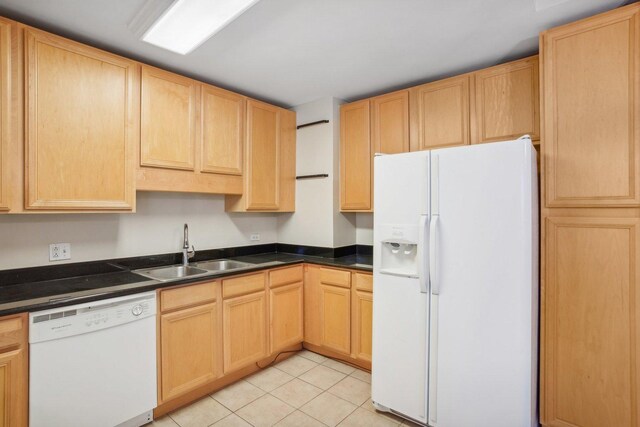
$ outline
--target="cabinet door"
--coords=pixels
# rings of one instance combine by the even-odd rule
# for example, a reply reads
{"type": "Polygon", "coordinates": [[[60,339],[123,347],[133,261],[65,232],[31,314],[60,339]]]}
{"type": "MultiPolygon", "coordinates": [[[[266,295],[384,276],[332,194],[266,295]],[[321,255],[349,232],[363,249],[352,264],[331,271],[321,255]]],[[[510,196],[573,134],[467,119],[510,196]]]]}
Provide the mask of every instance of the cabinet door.
{"type": "Polygon", "coordinates": [[[320,267],[311,265],[305,265],[304,282],[304,341],[311,344],[319,346],[322,344],[321,321],[320,290],[320,267]]]}
{"type": "Polygon", "coordinates": [[[270,289],[270,344],[272,353],[291,345],[299,343],[303,341],[303,286],[302,282],[292,284],[270,289]]]}
{"type": "Polygon", "coordinates": [[[247,209],[251,210],[272,209],[278,209],[279,203],[279,180],[280,176],[279,165],[280,135],[280,114],[278,108],[255,100],[247,100],[247,160],[246,179],[247,209]]]}
{"type": "Polygon", "coordinates": [[[202,127],[202,157],[201,172],[237,175],[242,175],[245,110],[246,100],[243,96],[207,85],[202,85],[201,119],[202,127]]]}
{"type": "Polygon", "coordinates": [[[412,121],[411,125],[412,139],[412,151],[470,144],[469,120],[470,114],[470,75],[456,77],[419,86],[411,90],[411,107],[412,121]]]}
{"type": "Polygon", "coordinates": [[[533,140],[539,140],[539,94],[538,71],[538,56],[532,57],[486,69],[475,73],[475,130],[472,143],[481,143],[515,139],[525,134],[529,134],[533,140]]]}
{"type": "Polygon", "coordinates": [[[142,92],[141,111],[141,134],[140,165],[146,166],[176,169],[194,170],[195,158],[196,124],[197,126],[196,114],[198,83],[185,77],[143,65],[141,88],[142,92]]]}
{"type": "Polygon", "coordinates": [[[134,205],[135,192],[134,173],[134,151],[139,141],[139,67],[132,61],[77,43],[33,29],[25,29],[25,62],[26,84],[25,104],[26,187],[26,209],[108,209],[131,210],[134,205]]]}
{"type": "Polygon", "coordinates": [[[364,100],[341,106],[340,173],[340,182],[341,210],[360,210],[367,211],[372,209],[372,157],[370,135],[370,123],[369,100],[364,100]]]}
{"type": "Polygon", "coordinates": [[[541,356],[542,416],[544,425],[593,427],[610,426],[636,426],[638,422],[638,385],[640,381],[640,330],[638,326],[640,305],[639,274],[639,218],[559,218],[546,218],[546,238],[544,259],[546,263],[542,300],[541,356]]]}
{"type": "Polygon", "coordinates": [[[353,325],[352,350],[353,357],[366,361],[371,362],[372,352],[372,322],[373,300],[372,293],[353,289],[353,299],[352,297],[353,307],[352,319],[353,325]]]}
{"type": "Polygon", "coordinates": [[[27,331],[28,315],[26,314],[8,316],[0,319],[0,427],[27,427],[28,422],[28,336],[27,331]]]}
{"type": "Polygon", "coordinates": [[[351,322],[351,307],[350,289],[330,285],[320,284],[321,330],[322,346],[344,354],[350,354],[351,346],[351,336],[350,332],[351,322]]]}
{"type": "Polygon", "coordinates": [[[224,370],[225,374],[258,361],[267,356],[267,341],[266,292],[262,291],[252,294],[228,299],[224,301],[223,317],[224,339],[223,349],[224,353],[224,370]]]}
{"type": "Polygon", "coordinates": [[[409,138],[409,91],[405,90],[376,97],[371,99],[371,138],[374,152],[379,153],[392,154],[406,152],[410,151],[409,138]]]}
{"type": "Polygon", "coordinates": [[[541,53],[544,99],[544,126],[543,163],[546,185],[546,203],[548,207],[611,206],[636,206],[640,204],[640,103],[640,7],[634,5],[547,31],[541,35],[541,53]]]}
{"type": "Polygon", "coordinates": [[[220,345],[220,327],[218,319],[218,303],[211,303],[161,315],[160,326],[161,353],[160,357],[161,373],[161,401],[166,401],[203,385],[215,379],[220,376],[220,365],[217,351],[220,345]]]}
{"type": "Polygon", "coordinates": [[[26,358],[24,349],[19,349],[0,354],[0,427],[12,427],[16,426],[27,427],[26,407],[27,409],[27,373],[25,362],[26,358]]]}
{"type": "Polygon", "coordinates": [[[9,193],[10,189],[9,180],[9,145],[11,142],[11,105],[14,84],[12,84],[12,73],[13,67],[12,63],[14,59],[12,55],[12,37],[13,25],[11,22],[0,19],[0,211],[7,211],[10,207],[9,193]]]}

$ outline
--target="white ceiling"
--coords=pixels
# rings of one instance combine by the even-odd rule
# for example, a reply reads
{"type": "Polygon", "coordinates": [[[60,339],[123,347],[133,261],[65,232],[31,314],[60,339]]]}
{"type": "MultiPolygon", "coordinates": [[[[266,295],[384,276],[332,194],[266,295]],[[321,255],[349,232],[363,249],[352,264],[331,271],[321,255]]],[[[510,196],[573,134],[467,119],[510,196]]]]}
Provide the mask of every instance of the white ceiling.
{"type": "Polygon", "coordinates": [[[178,55],[142,42],[130,25],[143,6],[171,4],[168,0],[0,0],[0,14],[63,35],[287,107],[329,96],[351,100],[500,63],[538,52],[538,34],[541,30],[622,5],[626,0],[262,0],[188,56],[178,55]]]}

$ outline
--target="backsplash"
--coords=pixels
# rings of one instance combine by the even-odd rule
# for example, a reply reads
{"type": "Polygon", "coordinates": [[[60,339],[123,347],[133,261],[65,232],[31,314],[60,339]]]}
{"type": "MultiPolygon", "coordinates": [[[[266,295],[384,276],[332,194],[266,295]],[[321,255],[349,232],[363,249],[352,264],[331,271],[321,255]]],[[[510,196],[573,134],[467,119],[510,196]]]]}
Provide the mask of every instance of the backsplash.
{"type": "Polygon", "coordinates": [[[0,270],[35,266],[50,265],[164,253],[179,252],[182,246],[183,223],[188,222],[190,230],[190,242],[198,249],[206,249],[272,243],[277,242],[277,223],[276,214],[244,213],[225,213],[224,208],[224,195],[137,192],[137,214],[122,214],[108,213],[102,214],[0,215],[0,239],[4,244],[0,249],[0,270]],[[65,242],[71,243],[71,259],[67,261],[49,262],[49,244],[65,242]],[[252,234],[260,234],[260,240],[254,242],[250,238],[252,234]]]}

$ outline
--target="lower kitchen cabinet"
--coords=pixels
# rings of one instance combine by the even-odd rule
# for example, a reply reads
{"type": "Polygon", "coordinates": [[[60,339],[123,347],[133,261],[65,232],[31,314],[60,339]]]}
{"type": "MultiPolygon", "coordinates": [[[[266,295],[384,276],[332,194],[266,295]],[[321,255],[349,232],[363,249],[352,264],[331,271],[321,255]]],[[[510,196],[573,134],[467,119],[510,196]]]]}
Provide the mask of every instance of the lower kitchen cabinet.
{"type": "Polygon", "coordinates": [[[161,401],[165,401],[210,382],[220,376],[219,361],[217,350],[219,346],[219,336],[218,303],[210,303],[177,311],[167,314],[161,315],[160,325],[161,331],[161,401]]]}
{"type": "Polygon", "coordinates": [[[373,310],[372,275],[359,273],[354,273],[354,286],[352,290],[352,357],[367,362],[371,362],[372,358],[372,318],[373,310]]]}
{"type": "Polygon", "coordinates": [[[320,297],[320,267],[313,265],[305,265],[304,272],[304,342],[310,344],[317,346],[321,346],[320,297]]]}
{"type": "Polygon", "coordinates": [[[272,271],[270,274],[270,296],[269,294],[270,308],[269,312],[270,318],[270,352],[273,353],[280,350],[303,341],[303,283],[302,266],[298,266],[291,268],[272,271]]]}
{"type": "MultiPolygon", "coordinates": [[[[263,290],[240,296],[232,297],[223,301],[223,335],[224,369],[225,374],[241,368],[258,361],[268,356],[267,331],[267,295],[264,289],[264,278],[261,286],[263,290]]],[[[241,291],[251,286],[250,282],[254,280],[252,276],[246,276],[233,279],[235,283],[229,283],[232,288],[241,291]],[[244,288],[238,285],[243,281],[247,281],[248,286],[244,288]]],[[[226,279],[223,283],[223,292],[227,293],[226,288],[226,279]]]]}
{"type": "Polygon", "coordinates": [[[28,349],[27,328],[28,323],[27,314],[0,318],[0,427],[26,427],[28,416],[28,349]]]}
{"type": "Polygon", "coordinates": [[[160,369],[159,388],[159,399],[161,403],[191,391],[221,376],[222,371],[220,350],[221,330],[219,311],[218,285],[215,281],[179,287],[160,291],[159,296],[160,305],[159,336],[159,365],[160,369]]]}
{"type": "Polygon", "coordinates": [[[350,290],[334,286],[325,285],[321,285],[321,297],[322,335],[322,345],[337,352],[348,354],[350,353],[350,326],[351,322],[350,315],[351,311],[350,304],[350,290]]]}
{"type": "Polygon", "coordinates": [[[371,366],[372,334],[373,283],[372,275],[368,273],[308,265],[306,264],[304,282],[304,343],[309,349],[334,357],[341,358],[369,370],[371,366]]]}

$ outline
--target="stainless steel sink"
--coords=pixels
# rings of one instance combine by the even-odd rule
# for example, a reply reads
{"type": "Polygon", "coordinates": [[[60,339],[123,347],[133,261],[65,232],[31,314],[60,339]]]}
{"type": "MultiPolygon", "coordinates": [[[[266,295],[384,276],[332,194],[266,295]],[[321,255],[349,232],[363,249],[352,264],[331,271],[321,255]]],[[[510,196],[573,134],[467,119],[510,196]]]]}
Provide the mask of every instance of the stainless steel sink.
{"type": "Polygon", "coordinates": [[[194,264],[196,267],[207,270],[217,272],[221,271],[232,270],[250,267],[254,265],[249,263],[231,260],[226,260],[217,260],[198,262],[194,264]]]}
{"type": "Polygon", "coordinates": [[[134,273],[153,279],[158,280],[163,282],[185,278],[202,276],[210,274],[210,272],[204,269],[187,266],[171,266],[167,267],[148,269],[135,270],[134,273]]]}

